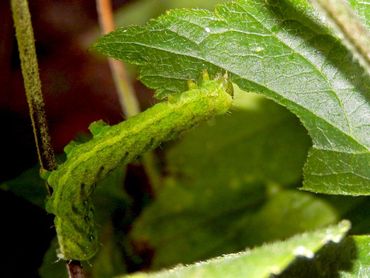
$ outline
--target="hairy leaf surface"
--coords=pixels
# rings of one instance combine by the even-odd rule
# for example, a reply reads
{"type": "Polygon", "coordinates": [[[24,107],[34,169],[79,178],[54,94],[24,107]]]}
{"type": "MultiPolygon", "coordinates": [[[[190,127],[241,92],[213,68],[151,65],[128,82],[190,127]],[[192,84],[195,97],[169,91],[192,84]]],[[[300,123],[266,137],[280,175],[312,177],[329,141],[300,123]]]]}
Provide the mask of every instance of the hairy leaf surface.
{"type": "Polygon", "coordinates": [[[343,221],[335,226],[309,233],[302,234],[294,237],[284,242],[277,242],[236,254],[227,255],[207,261],[194,264],[195,265],[181,266],[171,270],[150,274],[139,273],[125,277],[137,278],[156,277],[161,278],[168,277],[203,277],[205,278],[210,277],[214,278],[221,277],[255,277],[262,278],[280,274],[297,257],[304,257],[308,259],[313,259],[318,250],[330,242],[340,242],[350,227],[349,221],[343,221]]]}
{"type": "Polygon", "coordinates": [[[185,135],[166,155],[168,167],[167,174],[163,188],[156,192],[157,197],[134,224],[132,235],[139,246],[148,245],[155,249],[152,265],[155,268],[167,267],[179,263],[189,263],[223,254],[242,250],[247,246],[255,246],[263,242],[286,238],[295,234],[337,222],[337,214],[329,204],[310,194],[283,189],[300,183],[302,167],[309,143],[308,136],[296,118],[282,107],[259,96],[241,93],[236,89],[234,105],[230,115],[221,116],[185,135]],[[263,160],[267,154],[271,158],[267,161],[263,160]],[[238,128],[241,124],[245,128],[238,128]]]}
{"type": "Polygon", "coordinates": [[[213,187],[222,186],[237,187],[246,182],[273,182],[284,186],[297,184],[301,179],[304,162],[311,142],[307,133],[297,119],[284,108],[265,98],[255,94],[248,94],[236,88],[234,92],[234,106],[228,115],[217,117],[212,123],[207,123],[185,135],[174,147],[170,148],[167,157],[168,172],[177,179],[183,179],[187,184],[195,181],[213,187]]]}
{"type": "MultiPolygon", "coordinates": [[[[195,79],[204,68],[215,74],[221,69],[229,72],[232,80],[244,90],[260,93],[286,107],[298,116],[311,135],[314,145],[309,154],[305,169],[305,178],[304,189],[317,192],[352,195],[370,195],[370,116],[369,91],[370,79],[354,61],[352,56],[339,41],[305,0],[275,1],[262,1],[236,0],[217,6],[214,12],[203,10],[173,10],[141,27],[121,28],[99,40],[95,48],[104,54],[138,65],[141,69],[140,78],[146,85],[157,90],[157,95],[161,97],[184,90],[188,79],[195,79]]],[[[364,2],[353,4],[360,15],[368,23],[369,6],[364,2]]]]}

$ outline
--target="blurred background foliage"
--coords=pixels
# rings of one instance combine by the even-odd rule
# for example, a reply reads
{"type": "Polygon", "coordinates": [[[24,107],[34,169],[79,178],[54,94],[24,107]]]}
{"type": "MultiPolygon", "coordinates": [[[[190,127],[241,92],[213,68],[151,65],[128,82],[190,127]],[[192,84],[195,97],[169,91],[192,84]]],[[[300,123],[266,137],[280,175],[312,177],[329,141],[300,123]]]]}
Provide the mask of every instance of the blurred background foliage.
{"type": "MultiPolygon", "coordinates": [[[[293,114],[269,100],[253,94],[241,94],[236,87],[234,107],[230,113],[206,123],[186,134],[176,141],[162,146],[156,151],[157,169],[161,176],[160,187],[154,187],[139,162],[114,172],[97,186],[95,200],[102,247],[97,256],[85,266],[93,277],[106,277],[141,270],[159,269],[181,263],[188,263],[243,249],[279,239],[284,239],[301,232],[325,226],[344,218],[351,219],[355,234],[369,232],[367,221],[370,217],[366,198],[320,196],[297,190],[301,186],[303,165],[311,142],[304,128],[293,114]]],[[[52,217],[43,210],[45,195],[43,181],[39,178],[32,132],[28,114],[8,1],[0,2],[0,80],[1,84],[0,107],[2,126],[2,168],[0,178],[0,211],[2,226],[0,237],[2,249],[0,277],[66,277],[63,262],[57,262],[52,217]]],[[[119,104],[106,60],[90,52],[88,48],[99,35],[94,1],[48,1],[36,0],[30,2],[40,66],[40,71],[53,144],[58,153],[62,153],[64,146],[71,140],[86,133],[90,122],[101,119],[113,124],[123,120],[119,104]]],[[[211,0],[134,0],[128,1],[113,1],[118,26],[141,24],[171,8],[212,8],[221,1],[211,0]]],[[[128,66],[142,109],[153,104],[152,92],[142,86],[136,79],[135,67],[128,66]]]]}

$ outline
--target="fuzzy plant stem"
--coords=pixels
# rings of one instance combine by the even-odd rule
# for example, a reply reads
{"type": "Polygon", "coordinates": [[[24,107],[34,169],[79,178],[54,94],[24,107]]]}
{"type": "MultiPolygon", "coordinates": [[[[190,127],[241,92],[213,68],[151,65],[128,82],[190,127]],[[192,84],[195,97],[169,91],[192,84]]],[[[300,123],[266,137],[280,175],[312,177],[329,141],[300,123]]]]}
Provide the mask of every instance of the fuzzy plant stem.
{"type": "Polygon", "coordinates": [[[31,21],[27,0],[12,0],[11,4],[17,39],[25,90],[30,113],[39,161],[42,170],[50,171],[56,169],[56,162],[54,152],[51,145],[45,111],[45,107],[41,89],[41,85],[39,75],[37,58],[35,48],[34,36],[31,21]]]}
{"type": "MultiPolygon", "coordinates": [[[[38,65],[35,47],[34,37],[29,9],[27,0],[11,0],[12,13],[16,31],[16,35],[21,63],[22,72],[26,94],[27,101],[29,106],[30,116],[32,123],[39,161],[42,170],[50,171],[56,169],[57,165],[53,149],[51,145],[47,122],[43,97],[41,90],[41,84],[39,76],[38,65]]],[[[80,262],[74,261],[66,264],[67,270],[70,278],[81,278],[85,277],[83,270],[81,266],[80,262]]],[[[49,195],[52,193],[48,185],[46,184],[49,195]]]]}
{"type": "Polygon", "coordinates": [[[359,18],[350,7],[346,1],[342,0],[310,0],[320,11],[326,15],[332,25],[338,36],[343,42],[346,47],[350,50],[368,74],[370,74],[370,32],[362,23],[359,18]]]}
{"type": "Polygon", "coordinates": [[[27,0],[12,0],[11,2],[18,46],[26,95],[36,143],[37,151],[41,168],[42,169],[50,171],[55,169],[57,164],[56,163],[54,152],[50,142],[48,126],[46,119],[45,108],[44,102],[41,90],[41,84],[40,80],[35,47],[35,42],[32,28],[30,12],[29,12],[27,0]]]}
{"type": "MultiPolygon", "coordinates": [[[[109,65],[112,73],[113,78],[120,102],[124,115],[128,118],[140,113],[140,109],[135,92],[129,80],[124,64],[120,61],[114,59],[108,58],[109,65]]],[[[104,35],[115,30],[115,26],[112,9],[111,0],[96,0],[97,9],[100,27],[104,35]]],[[[146,173],[149,177],[152,184],[155,190],[159,188],[161,183],[161,178],[157,168],[156,158],[152,152],[148,152],[142,155],[142,162],[146,173]]]]}

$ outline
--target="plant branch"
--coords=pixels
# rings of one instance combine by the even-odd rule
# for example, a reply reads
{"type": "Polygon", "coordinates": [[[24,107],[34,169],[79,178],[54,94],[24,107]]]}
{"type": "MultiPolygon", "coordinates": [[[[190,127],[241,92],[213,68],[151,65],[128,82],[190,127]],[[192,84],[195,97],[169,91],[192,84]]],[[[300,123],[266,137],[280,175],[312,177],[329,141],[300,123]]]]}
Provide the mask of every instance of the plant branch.
{"type": "MultiPolygon", "coordinates": [[[[46,117],[45,108],[43,97],[41,90],[41,84],[39,76],[38,65],[34,37],[29,9],[27,0],[11,0],[12,13],[15,26],[22,71],[24,82],[27,100],[29,108],[30,114],[41,170],[45,170],[50,171],[56,169],[57,165],[54,152],[51,144],[46,117]]],[[[73,261],[66,264],[69,276],[72,278],[81,278],[85,277],[80,262],[76,261],[73,261]]],[[[51,195],[51,189],[46,182],[47,192],[51,195]]]]}
{"type": "MultiPolygon", "coordinates": [[[[38,65],[35,47],[34,37],[29,9],[27,0],[12,0],[11,4],[14,22],[16,31],[16,35],[21,63],[22,72],[28,105],[33,128],[33,131],[36,144],[39,162],[42,170],[50,171],[55,169],[57,164],[56,163],[54,152],[51,145],[46,117],[44,101],[41,90],[41,84],[39,76],[38,65]]],[[[47,189],[50,195],[51,190],[47,184],[47,189]]]]}
{"type": "Polygon", "coordinates": [[[355,58],[359,60],[360,64],[364,67],[368,74],[370,74],[370,33],[350,7],[344,0],[311,0],[316,7],[324,13],[325,13],[330,22],[341,39],[350,51],[354,54],[355,58]]]}
{"type": "MultiPolygon", "coordinates": [[[[118,93],[119,98],[122,109],[126,117],[130,117],[138,114],[140,110],[138,102],[136,98],[134,90],[128,78],[126,70],[123,63],[119,61],[109,58],[108,60],[114,81],[116,89],[118,93]]],[[[96,0],[100,27],[104,35],[114,30],[114,23],[111,4],[109,0],[96,0]]]]}

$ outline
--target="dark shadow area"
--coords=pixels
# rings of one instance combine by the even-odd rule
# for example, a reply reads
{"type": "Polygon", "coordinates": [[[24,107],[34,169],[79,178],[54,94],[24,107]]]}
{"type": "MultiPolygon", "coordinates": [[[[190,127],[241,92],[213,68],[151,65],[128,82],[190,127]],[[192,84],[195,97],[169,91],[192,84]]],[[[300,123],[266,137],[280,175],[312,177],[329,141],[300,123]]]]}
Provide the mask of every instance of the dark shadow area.
{"type": "Polygon", "coordinates": [[[357,258],[357,250],[354,242],[352,238],[348,237],[338,244],[330,243],[325,246],[317,253],[313,259],[309,259],[301,257],[297,259],[280,275],[272,277],[287,278],[293,278],[297,277],[304,278],[337,278],[341,277],[340,271],[350,271],[353,265],[353,261],[357,258]]]}
{"type": "Polygon", "coordinates": [[[351,223],[351,228],[349,232],[350,235],[363,235],[370,234],[370,197],[360,196],[352,196],[334,195],[318,194],[318,196],[330,204],[337,212],[340,219],[348,219],[351,223]]]}
{"type": "Polygon", "coordinates": [[[52,217],[43,210],[20,198],[11,193],[0,190],[0,217],[1,221],[0,238],[1,253],[0,258],[0,277],[39,277],[38,272],[38,267],[41,266],[43,255],[49,247],[50,242],[56,232],[52,228],[53,224],[52,217]]]}

